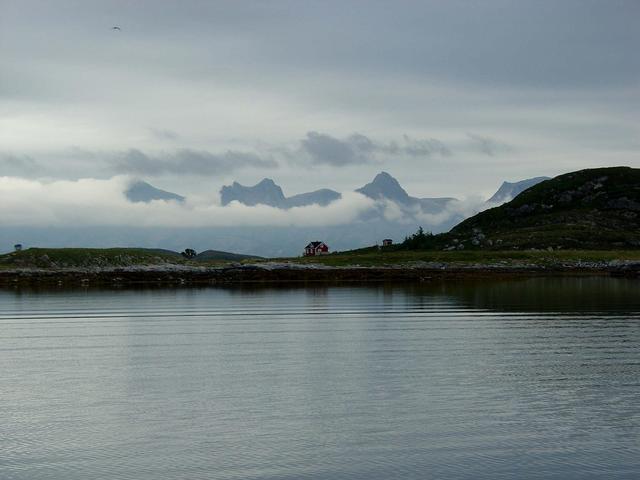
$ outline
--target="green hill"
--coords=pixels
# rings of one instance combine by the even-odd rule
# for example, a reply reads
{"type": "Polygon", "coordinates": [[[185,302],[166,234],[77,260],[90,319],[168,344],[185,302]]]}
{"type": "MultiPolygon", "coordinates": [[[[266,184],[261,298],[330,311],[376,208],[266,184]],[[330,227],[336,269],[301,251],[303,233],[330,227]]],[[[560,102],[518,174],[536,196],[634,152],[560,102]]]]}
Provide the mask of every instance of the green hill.
{"type": "Polygon", "coordinates": [[[510,202],[498,207],[484,211],[460,223],[449,232],[435,235],[420,230],[401,243],[387,247],[372,247],[298,260],[302,262],[324,263],[330,265],[381,265],[416,262],[481,263],[520,261],[541,264],[560,262],[589,262],[622,260],[637,261],[640,254],[640,169],[625,167],[611,167],[576,171],[547,180],[527,189],[510,202]]]}
{"type": "Polygon", "coordinates": [[[0,255],[0,268],[6,268],[23,267],[28,268],[119,267],[142,265],[194,264],[193,262],[211,263],[228,262],[238,262],[250,259],[260,259],[260,257],[213,250],[205,250],[190,260],[185,259],[179,252],[163,249],[136,248],[30,248],[25,250],[0,255]]]}
{"type": "Polygon", "coordinates": [[[184,259],[176,252],[158,249],[130,248],[109,248],[105,249],[95,248],[30,248],[26,250],[0,255],[0,267],[10,268],[15,267],[40,268],[105,267],[114,267],[138,265],[155,265],[184,263],[184,259]]]}
{"type": "Polygon", "coordinates": [[[640,248],[640,170],[628,167],[611,167],[582,170],[562,175],[538,184],[526,190],[506,204],[480,213],[460,223],[442,238],[448,248],[462,244],[468,247],[499,249],[512,248],[631,249],[640,248]]]}

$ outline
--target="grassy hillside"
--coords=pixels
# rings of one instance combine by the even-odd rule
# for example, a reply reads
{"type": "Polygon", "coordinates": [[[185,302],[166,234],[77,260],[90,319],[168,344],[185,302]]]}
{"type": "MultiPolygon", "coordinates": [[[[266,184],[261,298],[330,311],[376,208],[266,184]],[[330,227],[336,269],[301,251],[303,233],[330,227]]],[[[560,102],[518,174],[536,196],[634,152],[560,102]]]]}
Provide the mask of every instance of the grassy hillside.
{"type": "Polygon", "coordinates": [[[55,268],[82,267],[97,267],[143,265],[155,265],[185,263],[184,259],[176,252],[161,250],[134,248],[111,248],[107,249],[87,248],[31,248],[23,251],[0,255],[0,267],[9,268],[18,267],[55,268]]]}
{"type": "Polygon", "coordinates": [[[490,264],[501,265],[525,264],[548,265],[557,265],[565,262],[573,264],[583,262],[640,261],[640,250],[619,250],[615,251],[589,250],[562,250],[558,251],[534,250],[462,250],[447,251],[437,250],[397,250],[379,249],[373,247],[368,249],[363,249],[315,257],[302,257],[295,260],[296,263],[313,263],[331,266],[347,266],[351,265],[368,266],[387,266],[409,264],[418,264],[422,262],[456,265],[490,264]]]}
{"type": "Polygon", "coordinates": [[[259,257],[212,250],[206,250],[190,260],[185,259],[180,253],[174,251],[162,249],[131,248],[31,248],[26,250],[0,255],[0,268],[30,267],[35,268],[106,267],[116,267],[138,265],[192,264],[217,265],[232,262],[239,262],[254,259],[259,259],[259,257]]]}
{"type": "Polygon", "coordinates": [[[509,203],[480,213],[462,222],[447,233],[432,235],[421,230],[407,239],[404,243],[382,248],[372,247],[334,254],[324,257],[311,257],[298,260],[303,263],[310,262],[331,265],[390,265],[415,262],[472,263],[517,263],[528,262],[542,265],[563,262],[595,262],[621,260],[640,261],[640,170],[627,167],[612,167],[577,171],[542,182],[526,190],[509,203]]]}
{"type": "Polygon", "coordinates": [[[609,249],[631,249],[640,248],[640,170],[627,167],[612,167],[577,171],[548,180],[526,190],[509,203],[480,213],[460,223],[444,238],[451,243],[455,237],[467,247],[500,248],[550,248],[609,249]]]}

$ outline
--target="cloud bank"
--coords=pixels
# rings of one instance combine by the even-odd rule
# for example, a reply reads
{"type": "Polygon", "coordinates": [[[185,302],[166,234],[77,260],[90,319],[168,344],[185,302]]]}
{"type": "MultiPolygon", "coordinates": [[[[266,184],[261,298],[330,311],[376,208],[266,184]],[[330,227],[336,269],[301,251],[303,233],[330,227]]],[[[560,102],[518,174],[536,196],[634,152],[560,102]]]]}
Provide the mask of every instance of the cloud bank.
{"type": "Polygon", "coordinates": [[[0,175],[59,178],[105,177],[120,173],[156,174],[179,189],[187,173],[204,191],[211,179],[197,177],[204,172],[222,176],[241,171],[245,177],[221,180],[252,180],[275,168],[302,192],[327,183],[342,189],[354,188],[376,171],[391,168],[425,196],[489,190],[505,178],[525,178],[608,164],[639,165],[639,95],[640,61],[638,57],[640,2],[633,0],[589,2],[582,0],[489,0],[474,2],[436,0],[388,2],[326,0],[322,2],[275,0],[270,2],[141,0],[137,2],[0,0],[0,149],[13,157],[0,160],[0,175]],[[68,154],[71,146],[102,154],[80,158],[68,154]],[[453,168],[458,189],[449,188],[453,168]],[[272,153],[287,146],[289,155],[272,153]],[[310,164],[320,166],[308,175],[310,164]]]}
{"type": "Polygon", "coordinates": [[[316,227],[321,226],[354,225],[378,211],[386,221],[409,224],[419,222],[428,228],[476,211],[482,206],[482,199],[476,198],[462,202],[454,202],[439,215],[427,215],[417,210],[408,210],[390,201],[375,201],[356,192],[343,193],[342,198],[324,206],[314,205],[290,208],[285,210],[264,205],[246,206],[235,201],[225,206],[216,203],[218,199],[203,197],[188,197],[185,203],[158,200],[147,203],[130,203],[123,193],[132,182],[132,178],[128,176],[117,176],[106,180],[98,179],[63,180],[47,182],[11,177],[0,177],[0,210],[3,226],[90,226],[176,227],[181,228],[204,227],[277,226],[316,227]]]}
{"type": "Polygon", "coordinates": [[[402,156],[427,158],[436,155],[449,156],[453,153],[442,141],[432,138],[422,139],[413,139],[405,133],[399,141],[394,140],[387,142],[378,142],[363,134],[355,133],[345,138],[338,138],[328,134],[311,131],[301,141],[301,153],[309,155],[311,162],[330,165],[338,167],[352,164],[375,163],[382,162],[385,158],[402,156]]]}
{"type": "Polygon", "coordinates": [[[130,203],[123,194],[132,179],[123,175],[106,180],[92,179],[45,182],[9,177],[0,177],[0,212],[4,226],[107,226],[166,227],[264,226],[310,226],[347,224],[357,220],[359,216],[373,206],[373,200],[354,192],[345,194],[343,198],[323,207],[315,205],[283,210],[263,205],[249,207],[234,201],[224,207],[205,198],[189,199],[183,204],[171,201],[154,201],[147,203],[130,203]]]}
{"type": "Polygon", "coordinates": [[[113,169],[120,173],[126,173],[150,175],[157,175],[167,173],[178,175],[208,175],[226,173],[249,167],[268,169],[277,168],[277,162],[270,158],[264,158],[252,153],[233,151],[227,151],[219,154],[215,154],[207,151],[200,151],[189,149],[180,149],[172,153],[162,153],[154,155],[147,154],[137,149],[131,149],[119,155],[112,163],[113,169]]]}
{"type": "Polygon", "coordinates": [[[488,136],[479,135],[471,133],[467,134],[474,148],[486,155],[491,156],[495,156],[502,153],[508,153],[513,152],[514,148],[512,146],[488,136]]]}

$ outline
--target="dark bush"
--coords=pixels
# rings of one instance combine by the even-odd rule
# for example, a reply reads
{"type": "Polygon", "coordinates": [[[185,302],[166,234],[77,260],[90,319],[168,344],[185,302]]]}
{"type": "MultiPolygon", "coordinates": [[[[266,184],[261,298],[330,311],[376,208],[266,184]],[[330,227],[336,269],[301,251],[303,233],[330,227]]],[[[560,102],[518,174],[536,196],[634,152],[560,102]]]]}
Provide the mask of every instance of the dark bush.
{"type": "Polygon", "coordinates": [[[434,235],[430,232],[425,232],[422,227],[419,227],[418,231],[412,235],[405,238],[405,239],[400,246],[403,249],[411,250],[428,249],[432,249],[436,247],[436,239],[434,235]]]}

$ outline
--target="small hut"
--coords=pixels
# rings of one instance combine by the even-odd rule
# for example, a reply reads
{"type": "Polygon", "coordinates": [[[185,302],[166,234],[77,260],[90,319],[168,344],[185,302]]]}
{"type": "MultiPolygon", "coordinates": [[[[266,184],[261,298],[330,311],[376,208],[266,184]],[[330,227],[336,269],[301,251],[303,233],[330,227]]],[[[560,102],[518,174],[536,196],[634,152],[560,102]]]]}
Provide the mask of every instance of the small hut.
{"type": "Polygon", "coordinates": [[[311,256],[324,255],[329,253],[329,247],[324,242],[320,241],[313,241],[306,246],[304,250],[304,256],[311,256]]]}

